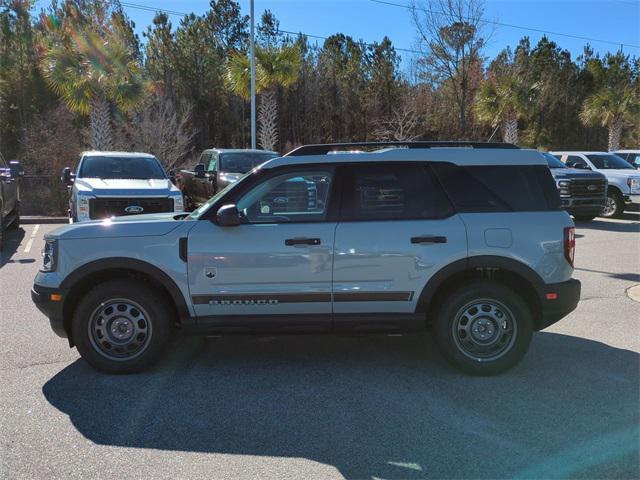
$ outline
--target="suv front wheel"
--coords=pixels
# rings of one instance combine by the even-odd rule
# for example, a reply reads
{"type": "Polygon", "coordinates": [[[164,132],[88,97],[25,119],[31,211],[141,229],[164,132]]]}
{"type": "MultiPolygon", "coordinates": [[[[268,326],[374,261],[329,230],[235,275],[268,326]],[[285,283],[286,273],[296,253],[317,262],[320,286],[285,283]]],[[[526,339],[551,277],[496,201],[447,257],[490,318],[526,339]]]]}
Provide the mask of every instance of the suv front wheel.
{"type": "Polygon", "coordinates": [[[160,295],[143,283],[129,280],[113,280],[98,285],[83,297],[75,311],[72,327],[73,338],[82,357],[92,366],[107,373],[131,373],[141,371],[157,361],[169,337],[171,322],[171,308],[160,295]]]}
{"type": "Polygon", "coordinates": [[[532,320],[530,310],[520,296],[501,284],[485,281],[465,285],[450,293],[443,301],[437,313],[435,324],[436,341],[445,358],[456,367],[468,373],[478,375],[491,375],[503,372],[511,368],[521,360],[527,351],[532,337],[532,320]]]}

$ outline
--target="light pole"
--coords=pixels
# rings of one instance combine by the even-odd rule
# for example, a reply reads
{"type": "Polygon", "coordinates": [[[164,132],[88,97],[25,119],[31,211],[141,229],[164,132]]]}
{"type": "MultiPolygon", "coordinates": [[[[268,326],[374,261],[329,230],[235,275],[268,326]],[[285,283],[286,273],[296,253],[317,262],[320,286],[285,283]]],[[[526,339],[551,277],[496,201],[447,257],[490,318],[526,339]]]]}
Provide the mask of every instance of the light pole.
{"type": "Polygon", "coordinates": [[[250,0],[250,55],[251,93],[250,91],[251,99],[251,148],[256,150],[256,97],[255,74],[255,51],[254,28],[254,0],[250,0]]]}

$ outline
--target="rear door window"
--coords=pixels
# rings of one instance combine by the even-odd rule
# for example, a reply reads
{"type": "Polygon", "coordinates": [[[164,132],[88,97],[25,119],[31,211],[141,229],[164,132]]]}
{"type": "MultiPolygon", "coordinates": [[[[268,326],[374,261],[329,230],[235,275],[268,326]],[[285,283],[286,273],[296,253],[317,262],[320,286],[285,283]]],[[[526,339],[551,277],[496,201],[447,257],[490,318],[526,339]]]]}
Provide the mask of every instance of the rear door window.
{"type": "Polygon", "coordinates": [[[442,189],[426,165],[418,163],[408,164],[391,162],[383,164],[347,166],[343,168],[344,176],[341,217],[344,221],[431,219],[444,218],[453,214],[453,209],[442,189]]]}
{"type": "Polygon", "coordinates": [[[560,201],[555,183],[547,167],[542,165],[475,166],[467,167],[458,166],[447,162],[437,162],[432,164],[433,169],[459,212],[498,212],[521,211],[541,211],[560,208],[560,201]]]}

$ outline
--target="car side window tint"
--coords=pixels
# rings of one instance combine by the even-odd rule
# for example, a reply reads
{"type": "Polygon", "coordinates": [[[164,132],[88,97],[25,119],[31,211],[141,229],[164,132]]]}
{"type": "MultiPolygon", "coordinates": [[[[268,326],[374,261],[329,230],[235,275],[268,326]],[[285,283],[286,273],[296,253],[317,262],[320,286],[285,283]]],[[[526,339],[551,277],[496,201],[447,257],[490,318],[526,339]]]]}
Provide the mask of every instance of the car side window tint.
{"type": "Polygon", "coordinates": [[[417,164],[388,163],[377,165],[349,166],[345,168],[345,174],[342,199],[341,221],[423,219],[443,218],[453,214],[453,209],[437,181],[425,165],[417,164]]]}
{"type": "Polygon", "coordinates": [[[249,190],[237,203],[237,207],[248,223],[318,222],[326,219],[330,191],[334,172],[326,170],[302,171],[292,172],[267,179],[249,190]]]}
{"type": "Polygon", "coordinates": [[[434,170],[454,204],[457,210],[464,213],[475,212],[542,211],[559,208],[559,199],[555,183],[547,167],[542,165],[495,165],[462,167],[446,162],[437,162],[433,164],[434,170]]]}

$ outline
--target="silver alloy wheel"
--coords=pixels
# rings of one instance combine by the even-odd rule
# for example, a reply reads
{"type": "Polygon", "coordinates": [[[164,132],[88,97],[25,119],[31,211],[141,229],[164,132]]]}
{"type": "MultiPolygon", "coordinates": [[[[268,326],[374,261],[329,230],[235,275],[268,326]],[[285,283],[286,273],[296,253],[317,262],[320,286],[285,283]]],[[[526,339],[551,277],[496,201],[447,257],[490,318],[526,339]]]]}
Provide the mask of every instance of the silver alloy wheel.
{"type": "Polygon", "coordinates": [[[459,309],[452,324],[452,332],[454,341],[459,350],[466,356],[478,362],[487,362],[497,360],[509,352],[515,342],[517,334],[517,324],[511,311],[503,304],[493,299],[476,299],[459,309]]]}
{"type": "Polygon", "coordinates": [[[613,216],[615,212],[617,207],[616,200],[615,198],[611,196],[607,196],[606,200],[601,212],[601,216],[608,217],[613,216]]]}
{"type": "Polygon", "coordinates": [[[137,303],[128,299],[118,298],[109,300],[100,304],[91,315],[88,325],[88,332],[91,343],[95,350],[108,359],[118,361],[130,360],[140,355],[148,347],[152,333],[152,327],[147,312],[137,303]]]}

